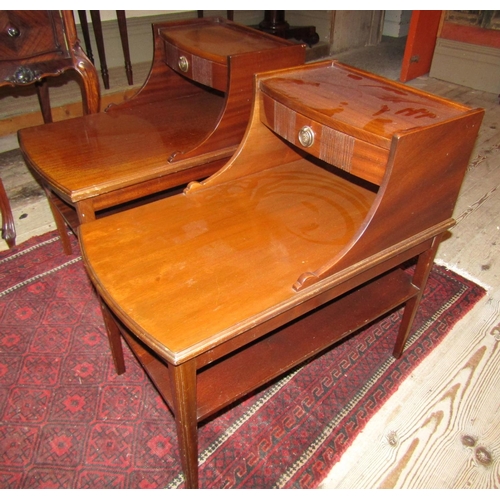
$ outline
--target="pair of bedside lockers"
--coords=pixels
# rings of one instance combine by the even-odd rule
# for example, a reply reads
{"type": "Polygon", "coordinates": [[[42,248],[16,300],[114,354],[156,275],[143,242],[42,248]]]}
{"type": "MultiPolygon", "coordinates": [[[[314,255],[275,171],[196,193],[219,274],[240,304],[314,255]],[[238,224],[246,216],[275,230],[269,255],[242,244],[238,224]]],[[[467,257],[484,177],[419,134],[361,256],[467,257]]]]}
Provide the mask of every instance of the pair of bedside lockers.
{"type": "Polygon", "coordinates": [[[199,422],[389,311],[403,305],[404,313],[393,355],[401,355],[441,238],[453,224],[452,213],[484,113],[333,61],[304,64],[305,47],[220,19],[200,19],[154,25],[155,55],[149,78],[134,98],[99,113],[19,131],[19,140],[26,162],[47,193],[64,246],[68,250],[66,224],[78,234],[85,266],[100,298],[116,369],[121,374],[125,369],[121,342],[124,338],[174,414],[186,487],[198,486],[197,428],[199,422]],[[165,191],[187,184],[183,190],[165,197],[165,191]],[[416,263],[412,275],[403,270],[408,262],[416,263]]]}

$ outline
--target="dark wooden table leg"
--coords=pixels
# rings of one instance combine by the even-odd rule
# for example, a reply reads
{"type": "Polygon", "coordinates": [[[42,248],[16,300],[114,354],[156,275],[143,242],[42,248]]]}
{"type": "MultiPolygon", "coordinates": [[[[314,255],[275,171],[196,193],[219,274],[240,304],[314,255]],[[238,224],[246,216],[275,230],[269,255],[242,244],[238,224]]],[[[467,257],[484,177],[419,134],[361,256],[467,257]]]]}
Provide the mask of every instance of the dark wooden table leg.
{"type": "Polygon", "coordinates": [[[399,358],[404,350],[405,344],[411,331],[412,324],[422,298],[427,281],[433,265],[435,256],[443,235],[438,235],[433,240],[431,247],[426,251],[418,256],[417,264],[416,265],[412,282],[419,289],[419,293],[408,301],[405,305],[402,319],[393,353],[394,358],[399,358]]]}
{"type": "Polygon", "coordinates": [[[121,41],[124,56],[125,64],[125,68],[128,82],[129,86],[133,84],[133,77],[132,68],[129,49],[127,28],[126,15],[124,10],[116,11],[118,22],[121,41]]]}
{"type": "Polygon", "coordinates": [[[198,488],[198,437],[197,414],[196,379],[196,366],[195,359],[179,365],[168,365],[171,383],[171,387],[174,404],[174,411],[176,423],[179,448],[185,481],[185,487],[190,489],[194,488],[198,488]]]}
{"type": "Polygon", "coordinates": [[[80,21],[82,31],[85,45],[86,55],[94,65],[94,60],[92,50],[89,31],[88,23],[86,14],[86,10],[78,10],[78,14],[80,21]]]}
{"type": "Polygon", "coordinates": [[[95,35],[99,58],[100,60],[101,72],[104,85],[105,89],[110,89],[109,80],[109,75],[106,60],[101,20],[99,11],[91,10],[90,12],[95,35]]]}
{"type": "Polygon", "coordinates": [[[16,234],[14,221],[12,212],[9,200],[2,181],[0,180],[0,210],[2,218],[2,237],[6,242],[10,249],[15,245],[16,234]]]}
{"type": "Polygon", "coordinates": [[[48,202],[60,237],[63,250],[66,255],[70,255],[73,253],[70,240],[68,234],[68,227],[61,213],[58,208],[55,200],[54,199],[55,195],[48,188],[44,187],[48,202]]]}
{"type": "Polygon", "coordinates": [[[108,339],[116,372],[119,375],[123,374],[126,370],[121,335],[118,326],[113,316],[104,302],[103,302],[100,297],[98,293],[100,305],[108,336],[108,339]]]}
{"type": "Polygon", "coordinates": [[[52,118],[50,100],[48,85],[45,79],[36,82],[35,86],[44,122],[45,123],[52,123],[52,118]]]}

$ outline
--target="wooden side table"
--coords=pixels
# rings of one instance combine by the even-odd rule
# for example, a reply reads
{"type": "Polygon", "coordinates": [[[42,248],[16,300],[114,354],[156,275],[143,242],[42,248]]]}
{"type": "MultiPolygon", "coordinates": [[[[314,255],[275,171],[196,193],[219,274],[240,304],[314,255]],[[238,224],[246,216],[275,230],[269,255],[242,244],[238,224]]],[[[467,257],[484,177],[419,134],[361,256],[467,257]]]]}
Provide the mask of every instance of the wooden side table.
{"type": "Polygon", "coordinates": [[[254,106],[249,127],[238,151],[221,170],[203,182],[191,183],[182,194],[79,226],[84,263],[101,298],[117,372],[125,371],[121,342],[123,336],[175,415],[186,488],[198,486],[197,427],[201,421],[394,309],[405,309],[393,354],[400,357],[417,311],[440,239],[453,225],[452,213],[484,113],[335,62],[324,62],[257,75],[254,106]],[[416,261],[413,274],[404,269],[416,261]]]}
{"type": "Polygon", "coordinates": [[[126,204],[153,195],[164,195],[167,190],[209,176],[219,169],[234,152],[242,139],[251,112],[254,72],[303,64],[305,57],[305,47],[223,19],[206,18],[162,23],[153,26],[155,50],[152,68],[144,86],[130,100],[109,107],[105,112],[18,131],[19,143],[27,164],[45,189],[66,252],[71,253],[66,224],[74,231],[79,225],[126,204]]]}

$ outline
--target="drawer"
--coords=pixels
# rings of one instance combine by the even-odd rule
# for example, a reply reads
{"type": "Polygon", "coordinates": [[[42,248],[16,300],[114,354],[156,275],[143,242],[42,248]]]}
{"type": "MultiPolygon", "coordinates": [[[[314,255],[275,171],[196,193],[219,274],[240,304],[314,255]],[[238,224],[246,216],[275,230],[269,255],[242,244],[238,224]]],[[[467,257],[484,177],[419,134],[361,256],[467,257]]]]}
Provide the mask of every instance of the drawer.
{"type": "Polygon", "coordinates": [[[60,20],[53,18],[58,15],[56,11],[0,11],[0,61],[13,61],[37,58],[56,53],[62,55],[66,53],[62,33],[60,20]]]}
{"type": "Polygon", "coordinates": [[[262,122],[276,133],[297,147],[322,160],[341,169],[380,186],[388,160],[389,151],[383,148],[354,137],[343,132],[324,125],[282,104],[266,94],[262,92],[262,101],[261,118],[262,122]]]}
{"type": "Polygon", "coordinates": [[[165,40],[165,44],[166,62],[170,68],[179,73],[194,81],[223,92],[227,92],[228,72],[227,65],[219,63],[192,53],[184,49],[180,49],[173,44],[165,40]]]}

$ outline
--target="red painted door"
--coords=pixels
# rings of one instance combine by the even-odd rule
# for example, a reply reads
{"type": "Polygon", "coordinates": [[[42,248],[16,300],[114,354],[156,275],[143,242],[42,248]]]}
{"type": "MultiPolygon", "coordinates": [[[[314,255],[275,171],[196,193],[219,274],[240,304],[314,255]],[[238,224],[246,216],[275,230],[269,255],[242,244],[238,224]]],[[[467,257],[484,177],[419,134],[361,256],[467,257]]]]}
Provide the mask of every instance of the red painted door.
{"type": "Polygon", "coordinates": [[[429,11],[424,11],[414,10],[411,17],[408,35],[404,53],[400,76],[400,82],[406,82],[429,72],[431,65],[439,27],[442,11],[437,10],[429,11]]]}

